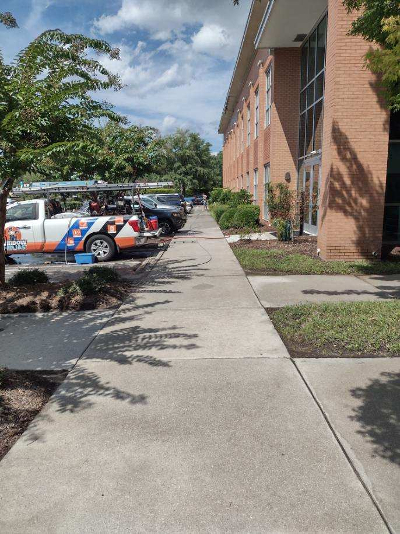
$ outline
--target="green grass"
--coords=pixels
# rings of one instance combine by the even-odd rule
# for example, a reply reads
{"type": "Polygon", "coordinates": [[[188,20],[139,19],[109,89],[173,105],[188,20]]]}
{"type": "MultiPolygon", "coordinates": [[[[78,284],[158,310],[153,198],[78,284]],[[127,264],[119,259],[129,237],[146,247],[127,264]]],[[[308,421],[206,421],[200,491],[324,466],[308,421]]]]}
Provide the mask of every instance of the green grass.
{"type": "Polygon", "coordinates": [[[293,346],[304,344],[314,347],[323,352],[342,354],[367,355],[400,355],[400,300],[394,300],[383,302],[334,303],[324,304],[309,304],[285,307],[272,311],[271,316],[274,324],[278,331],[289,344],[293,346]]]}
{"type": "Polygon", "coordinates": [[[341,261],[333,261],[325,262],[317,258],[313,258],[307,255],[298,253],[290,253],[281,249],[254,249],[237,247],[233,247],[233,251],[243,268],[248,271],[261,271],[267,274],[275,273],[298,274],[342,274],[347,275],[356,274],[360,275],[385,274],[395,274],[400,273],[400,262],[380,261],[353,261],[349,262],[341,261]]]}

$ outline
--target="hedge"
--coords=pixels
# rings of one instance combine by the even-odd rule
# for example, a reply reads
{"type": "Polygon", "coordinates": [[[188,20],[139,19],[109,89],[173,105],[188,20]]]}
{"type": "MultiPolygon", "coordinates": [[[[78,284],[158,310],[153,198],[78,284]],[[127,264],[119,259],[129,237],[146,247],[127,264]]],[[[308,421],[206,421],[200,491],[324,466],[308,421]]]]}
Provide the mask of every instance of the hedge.
{"type": "Polygon", "coordinates": [[[220,224],[221,229],[225,230],[233,227],[233,221],[237,211],[237,208],[229,208],[225,210],[225,211],[222,215],[219,221],[219,226],[220,224]]]}
{"type": "Polygon", "coordinates": [[[256,205],[240,205],[236,210],[235,215],[233,219],[233,223],[232,227],[240,229],[241,228],[251,228],[255,227],[258,223],[260,215],[260,207],[256,205]]]}
{"type": "Polygon", "coordinates": [[[220,222],[220,220],[222,216],[226,211],[228,208],[229,210],[229,205],[223,204],[217,204],[212,207],[212,214],[217,222],[220,222]]]}

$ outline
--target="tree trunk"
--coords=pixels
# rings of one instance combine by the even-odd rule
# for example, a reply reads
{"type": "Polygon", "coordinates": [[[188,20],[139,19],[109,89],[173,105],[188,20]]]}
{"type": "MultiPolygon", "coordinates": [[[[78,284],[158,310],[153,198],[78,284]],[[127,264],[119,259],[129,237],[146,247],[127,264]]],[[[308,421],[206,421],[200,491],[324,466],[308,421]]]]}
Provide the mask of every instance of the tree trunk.
{"type": "Polygon", "coordinates": [[[6,213],[7,199],[10,191],[8,187],[4,186],[0,191],[0,287],[5,285],[5,265],[6,261],[5,254],[5,242],[4,235],[6,219],[6,213]]]}

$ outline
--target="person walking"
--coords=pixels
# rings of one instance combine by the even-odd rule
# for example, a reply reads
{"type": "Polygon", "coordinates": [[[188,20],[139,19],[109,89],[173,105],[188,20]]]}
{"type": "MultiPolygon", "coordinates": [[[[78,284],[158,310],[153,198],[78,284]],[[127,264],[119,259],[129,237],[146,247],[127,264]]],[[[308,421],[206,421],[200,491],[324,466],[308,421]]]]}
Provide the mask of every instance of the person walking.
{"type": "Polygon", "coordinates": [[[208,198],[206,194],[205,193],[201,196],[203,197],[203,201],[204,209],[207,210],[208,210],[208,198]]]}

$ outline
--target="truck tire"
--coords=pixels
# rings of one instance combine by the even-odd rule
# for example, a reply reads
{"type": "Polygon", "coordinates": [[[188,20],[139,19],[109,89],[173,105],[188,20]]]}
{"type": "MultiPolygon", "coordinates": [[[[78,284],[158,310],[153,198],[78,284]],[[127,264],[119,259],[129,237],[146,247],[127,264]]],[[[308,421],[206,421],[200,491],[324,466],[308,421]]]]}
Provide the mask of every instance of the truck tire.
{"type": "Polygon", "coordinates": [[[162,231],[162,235],[170,235],[173,233],[173,229],[172,225],[168,220],[164,219],[159,221],[159,227],[162,231]]]}
{"type": "Polygon", "coordinates": [[[98,262],[106,262],[112,260],[116,254],[116,246],[114,240],[110,237],[106,235],[99,234],[93,236],[89,238],[86,244],[86,252],[94,254],[98,262]]]}

